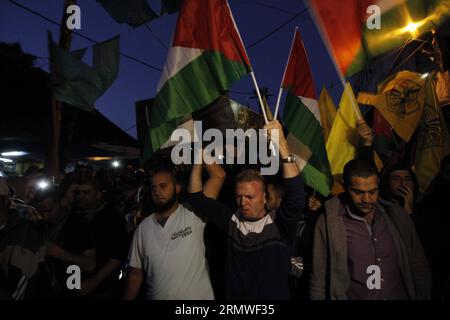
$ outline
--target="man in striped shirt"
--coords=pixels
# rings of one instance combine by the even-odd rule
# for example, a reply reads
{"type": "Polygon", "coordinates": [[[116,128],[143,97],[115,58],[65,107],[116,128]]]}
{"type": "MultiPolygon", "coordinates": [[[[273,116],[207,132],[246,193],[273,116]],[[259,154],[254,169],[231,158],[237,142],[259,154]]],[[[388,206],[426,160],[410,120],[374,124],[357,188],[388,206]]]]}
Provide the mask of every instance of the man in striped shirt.
{"type": "Polygon", "coordinates": [[[278,130],[279,136],[279,150],[282,166],[285,195],[278,209],[268,212],[265,207],[266,201],[266,191],[265,182],[257,170],[245,170],[235,178],[235,198],[238,209],[235,213],[226,205],[209,198],[205,192],[201,180],[201,165],[194,165],[191,176],[188,201],[195,211],[217,226],[228,238],[228,242],[225,273],[226,281],[226,299],[289,299],[289,274],[291,266],[291,249],[301,212],[304,207],[305,201],[304,185],[298,168],[291,155],[279,121],[271,121],[266,127],[270,134],[271,130],[278,130]]]}

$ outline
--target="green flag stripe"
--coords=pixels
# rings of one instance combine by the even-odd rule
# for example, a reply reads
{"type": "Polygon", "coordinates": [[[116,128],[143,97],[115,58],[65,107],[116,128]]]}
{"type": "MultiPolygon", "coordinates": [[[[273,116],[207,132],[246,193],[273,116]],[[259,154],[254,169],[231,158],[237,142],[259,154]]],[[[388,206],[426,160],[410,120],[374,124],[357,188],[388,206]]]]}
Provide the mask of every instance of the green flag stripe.
{"type": "Polygon", "coordinates": [[[311,186],[313,188],[324,196],[328,196],[330,192],[332,181],[331,177],[319,170],[309,163],[307,163],[302,171],[302,175],[307,185],[311,186]]]}
{"type": "Polygon", "coordinates": [[[297,96],[288,91],[284,115],[285,123],[290,132],[299,142],[307,147],[311,152],[309,159],[304,159],[307,163],[303,169],[302,174],[306,184],[310,186],[325,196],[329,194],[332,183],[332,178],[327,156],[322,130],[320,123],[313,114],[301,101],[297,96]]]}
{"type": "Polygon", "coordinates": [[[228,60],[221,52],[206,51],[201,55],[183,68],[166,82],[156,96],[154,105],[152,109],[152,127],[157,127],[166,122],[191,113],[204,107],[213,102],[216,98],[230,87],[233,83],[241,78],[249,72],[250,68],[245,63],[228,60]]]}
{"type": "Polygon", "coordinates": [[[295,137],[310,149],[317,160],[321,162],[328,162],[321,125],[307,107],[303,105],[300,99],[289,92],[288,92],[285,109],[284,116],[286,126],[295,137]]]}
{"type": "Polygon", "coordinates": [[[174,130],[182,123],[184,118],[182,117],[170,121],[165,123],[158,127],[154,128],[150,128],[151,143],[151,147],[152,151],[153,152],[157,151],[170,137],[173,131],[174,130]]]}

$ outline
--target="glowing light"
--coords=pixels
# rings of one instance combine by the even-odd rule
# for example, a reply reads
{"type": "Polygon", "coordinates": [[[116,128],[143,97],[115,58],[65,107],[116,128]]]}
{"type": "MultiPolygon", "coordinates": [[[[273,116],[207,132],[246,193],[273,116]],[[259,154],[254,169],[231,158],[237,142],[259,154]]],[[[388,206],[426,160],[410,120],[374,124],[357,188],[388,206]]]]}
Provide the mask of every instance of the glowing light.
{"type": "Polygon", "coordinates": [[[50,183],[46,180],[42,180],[38,181],[37,185],[39,189],[43,190],[49,187],[50,183]]]}
{"type": "Polygon", "coordinates": [[[420,33],[424,31],[425,30],[419,30],[427,21],[428,18],[417,22],[410,21],[404,28],[400,29],[401,33],[409,33],[413,36],[415,37],[419,35],[420,33]]]}
{"type": "Polygon", "coordinates": [[[426,78],[429,74],[430,73],[424,73],[421,77],[422,79],[426,78]]]}
{"type": "Polygon", "coordinates": [[[18,157],[27,155],[30,153],[23,151],[8,151],[10,152],[5,152],[1,153],[1,156],[6,157],[18,157]]]}
{"type": "Polygon", "coordinates": [[[120,167],[120,162],[116,160],[112,162],[112,167],[116,168],[120,167]]]}
{"type": "Polygon", "coordinates": [[[416,23],[410,22],[404,29],[404,31],[409,32],[414,35],[417,33],[417,30],[420,25],[418,24],[420,23],[416,23]]]}
{"type": "Polygon", "coordinates": [[[13,163],[13,160],[5,158],[0,158],[0,162],[1,161],[5,163],[13,163]]]}
{"type": "Polygon", "coordinates": [[[102,161],[111,160],[114,158],[110,157],[99,157],[93,156],[95,157],[90,157],[86,158],[87,160],[96,161],[102,161]]]}

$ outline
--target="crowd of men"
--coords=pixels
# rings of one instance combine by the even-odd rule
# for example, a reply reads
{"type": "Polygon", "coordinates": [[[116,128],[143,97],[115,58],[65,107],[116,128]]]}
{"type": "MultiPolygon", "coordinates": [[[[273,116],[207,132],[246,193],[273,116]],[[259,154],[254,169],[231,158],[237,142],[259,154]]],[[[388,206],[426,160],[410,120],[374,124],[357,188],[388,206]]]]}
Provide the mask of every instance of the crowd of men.
{"type": "Polygon", "coordinates": [[[165,161],[144,170],[129,167],[120,171],[102,169],[95,172],[90,166],[78,166],[75,171],[66,175],[60,183],[39,189],[37,182],[43,176],[40,171],[26,173],[21,189],[16,182],[0,177],[0,299],[85,299],[94,300],[127,299],[184,300],[241,299],[402,300],[429,299],[445,300],[450,298],[450,242],[448,235],[450,216],[444,202],[450,194],[450,156],[443,158],[439,172],[425,194],[419,194],[417,179],[411,167],[403,163],[390,164],[379,173],[372,159],[370,129],[362,120],[358,124],[361,146],[357,158],[347,163],[343,173],[344,192],[333,197],[324,198],[304,184],[299,167],[291,154],[280,123],[272,120],[265,129],[279,131],[280,172],[275,176],[261,176],[259,170],[236,166],[231,168],[208,161],[190,166],[173,166],[165,161]],[[72,274],[69,270],[71,265],[80,269],[80,286],[70,285],[72,274]]]}

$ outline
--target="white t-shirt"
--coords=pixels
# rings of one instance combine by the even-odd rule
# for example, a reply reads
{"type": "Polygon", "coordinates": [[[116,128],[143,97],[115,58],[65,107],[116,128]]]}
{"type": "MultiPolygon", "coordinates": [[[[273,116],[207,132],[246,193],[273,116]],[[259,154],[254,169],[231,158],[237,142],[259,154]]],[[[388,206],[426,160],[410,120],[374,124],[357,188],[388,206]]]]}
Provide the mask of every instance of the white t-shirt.
{"type": "Polygon", "coordinates": [[[129,266],[143,270],[146,275],[147,291],[147,299],[162,300],[204,300],[213,300],[214,296],[206,265],[204,239],[204,231],[205,223],[192,212],[180,204],[176,211],[170,215],[163,227],[157,222],[154,213],[146,218],[138,227],[135,232],[129,255],[129,266]]]}

